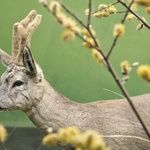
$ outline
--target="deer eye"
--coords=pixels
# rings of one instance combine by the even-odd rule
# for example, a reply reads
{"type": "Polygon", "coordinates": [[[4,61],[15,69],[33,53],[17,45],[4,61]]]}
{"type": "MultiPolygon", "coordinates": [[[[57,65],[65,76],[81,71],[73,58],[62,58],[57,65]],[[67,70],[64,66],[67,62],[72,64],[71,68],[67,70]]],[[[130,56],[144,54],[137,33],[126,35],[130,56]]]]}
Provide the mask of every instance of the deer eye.
{"type": "Polygon", "coordinates": [[[18,80],[13,83],[13,87],[17,87],[23,85],[23,82],[19,80],[18,80]]]}

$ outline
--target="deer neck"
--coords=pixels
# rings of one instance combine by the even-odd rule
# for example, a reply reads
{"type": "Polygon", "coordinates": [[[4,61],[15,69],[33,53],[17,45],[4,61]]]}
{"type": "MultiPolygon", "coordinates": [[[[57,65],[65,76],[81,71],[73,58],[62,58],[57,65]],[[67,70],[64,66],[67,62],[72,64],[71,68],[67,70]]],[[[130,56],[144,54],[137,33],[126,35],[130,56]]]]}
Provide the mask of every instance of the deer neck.
{"type": "Polygon", "coordinates": [[[69,125],[75,126],[78,124],[73,120],[77,120],[80,118],[74,118],[78,115],[74,115],[77,113],[77,110],[79,114],[79,109],[81,112],[80,105],[80,104],[74,102],[65,97],[59,93],[51,86],[49,84],[46,80],[43,87],[43,92],[41,100],[35,100],[38,102],[34,105],[33,105],[32,109],[27,111],[26,113],[31,120],[41,131],[46,132],[46,131],[48,128],[52,128],[55,130],[56,130],[61,127],[69,126],[69,125]]]}

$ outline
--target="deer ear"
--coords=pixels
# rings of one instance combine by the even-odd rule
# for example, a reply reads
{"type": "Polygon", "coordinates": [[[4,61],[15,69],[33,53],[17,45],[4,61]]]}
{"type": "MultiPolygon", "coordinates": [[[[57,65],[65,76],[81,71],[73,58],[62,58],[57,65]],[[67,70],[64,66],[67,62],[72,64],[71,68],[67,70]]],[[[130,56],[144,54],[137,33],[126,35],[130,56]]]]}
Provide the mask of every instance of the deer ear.
{"type": "Polygon", "coordinates": [[[6,67],[11,64],[11,56],[4,52],[4,51],[0,49],[0,60],[2,61],[3,65],[7,66],[6,67]]]}
{"type": "Polygon", "coordinates": [[[23,62],[24,66],[31,75],[36,75],[37,74],[37,70],[36,67],[35,62],[32,56],[31,51],[29,48],[30,47],[25,47],[23,53],[23,62]]]}

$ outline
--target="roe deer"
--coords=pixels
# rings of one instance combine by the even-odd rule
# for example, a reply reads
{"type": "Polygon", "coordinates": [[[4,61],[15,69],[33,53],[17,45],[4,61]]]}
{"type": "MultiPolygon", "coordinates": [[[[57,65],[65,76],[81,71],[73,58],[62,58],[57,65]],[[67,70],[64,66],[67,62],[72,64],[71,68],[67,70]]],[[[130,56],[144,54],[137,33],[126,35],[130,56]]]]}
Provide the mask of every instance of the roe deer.
{"type": "MultiPolygon", "coordinates": [[[[69,126],[77,126],[80,130],[93,129],[99,131],[103,136],[106,143],[109,146],[114,150],[150,150],[150,142],[137,118],[128,103],[125,99],[119,100],[101,101],[83,104],[81,104],[72,101],[62,95],[55,90],[46,80],[41,69],[37,64],[33,58],[30,49],[30,40],[33,32],[40,23],[41,19],[41,15],[37,15],[34,10],[29,13],[25,19],[18,23],[15,23],[13,29],[13,33],[12,56],[8,55],[8,54],[1,50],[0,51],[0,58],[2,62],[7,68],[7,69],[0,79],[2,83],[0,89],[0,110],[15,110],[17,109],[25,112],[32,121],[42,132],[46,133],[47,129],[50,127],[57,131],[59,128],[69,126]]],[[[141,96],[131,97],[145,123],[150,132],[150,94],[146,94],[141,96]]]]}

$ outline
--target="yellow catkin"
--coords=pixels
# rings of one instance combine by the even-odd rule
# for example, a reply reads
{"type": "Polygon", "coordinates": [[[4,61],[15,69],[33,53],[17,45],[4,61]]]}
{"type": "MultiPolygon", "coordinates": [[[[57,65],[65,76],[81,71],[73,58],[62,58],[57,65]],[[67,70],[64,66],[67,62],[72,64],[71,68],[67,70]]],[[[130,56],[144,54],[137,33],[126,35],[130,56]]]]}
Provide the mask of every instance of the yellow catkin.
{"type": "Polygon", "coordinates": [[[101,11],[102,18],[103,17],[109,17],[110,16],[110,12],[108,10],[105,10],[101,11]]]}
{"type": "Polygon", "coordinates": [[[135,3],[142,6],[146,6],[146,7],[150,6],[150,0],[135,0],[135,3]]]}
{"type": "MultiPolygon", "coordinates": [[[[72,37],[68,39],[68,36],[67,36],[66,41],[69,41],[74,40],[74,34],[78,35],[81,34],[81,29],[77,26],[75,21],[71,18],[66,16],[63,12],[60,12],[56,14],[56,18],[58,22],[62,24],[62,25],[65,29],[70,30],[69,36],[70,34],[71,36],[72,37]]],[[[63,38],[61,39],[64,39],[64,36],[66,37],[66,33],[67,34],[65,31],[65,35],[64,34],[63,32],[62,34],[63,38]]]]}
{"type": "Polygon", "coordinates": [[[89,14],[89,9],[86,9],[85,11],[85,15],[88,16],[89,14]]]}
{"type": "Polygon", "coordinates": [[[82,149],[91,150],[108,150],[104,141],[98,132],[91,130],[87,130],[87,131],[72,138],[72,143],[80,150],[80,149],[84,150],[82,149]]]}
{"type": "Polygon", "coordinates": [[[147,22],[145,18],[143,16],[142,19],[144,22],[147,22]]]}
{"type": "Polygon", "coordinates": [[[66,42],[70,42],[74,40],[75,39],[75,35],[73,31],[67,29],[63,31],[61,35],[61,39],[66,42]]]}
{"type": "Polygon", "coordinates": [[[131,67],[128,61],[123,61],[122,63],[121,61],[120,67],[121,65],[122,72],[123,74],[127,74],[131,71],[131,67]]]}
{"type": "Polygon", "coordinates": [[[92,49],[92,54],[96,61],[98,63],[102,64],[103,62],[103,58],[101,54],[100,55],[100,51],[99,53],[96,49],[92,49]]]}
{"type": "Polygon", "coordinates": [[[65,17],[63,20],[62,25],[65,29],[66,28],[70,29],[76,26],[76,25],[75,21],[68,17],[65,17]]]}
{"type": "MultiPolygon", "coordinates": [[[[82,33],[88,37],[91,37],[91,35],[87,29],[85,28],[83,28],[82,31],[82,33]]],[[[96,34],[95,30],[91,28],[90,29],[90,30],[93,36],[97,35],[96,34]]]]}
{"type": "Polygon", "coordinates": [[[124,35],[125,31],[125,26],[123,24],[119,23],[120,24],[115,24],[113,32],[113,36],[119,36],[120,37],[124,35]]]}
{"type": "Polygon", "coordinates": [[[52,1],[49,5],[49,10],[54,14],[58,13],[58,11],[59,13],[61,9],[61,5],[56,1],[52,1]]]}
{"type": "Polygon", "coordinates": [[[44,144],[48,146],[52,146],[57,143],[57,144],[60,143],[63,145],[68,144],[72,144],[74,145],[76,150],[109,150],[109,148],[107,148],[105,143],[101,135],[96,131],[92,130],[88,130],[84,132],[80,132],[80,130],[78,128],[74,127],[68,127],[64,128],[60,128],[57,133],[51,133],[51,129],[50,131],[50,134],[44,137],[43,140],[43,144],[44,144]]]}
{"type": "Polygon", "coordinates": [[[150,81],[150,66],[148,65],[142,65],[138,67],[137,71],[138,75],[146,81],[150,81]]]}
{"type": "Polygon", "coordinates": [[[51,134],[53,133],[46,135],[43,139],[43,144],[48,146],[52,146],[58,143],[58,139],[57,134],[51,134]]]}
{"type": "Polygon", "coordinates": [[[83,42],[82,45],[87,48],[93,48],[93,47],[95,44],[94,40],[90,37],[86,37],[86,41],[88,42],[83,42]]]}
{"type": "Polygon", "coordinates": [[[144,28],[144,27],[143,23],[139,23],[136,28],[136,30],[140,31],[140,30],[144,28]]]}
{"type": "Polygon", "coordinates": [[[127,15],[126,20],[135,20],[136,18],[136,16],[130,13],[130,14],[127,15]]]}
{"type": "Polygon", "coordinates": [[[117,10],[114,6],[114,5],[110,6],[108,9],[110,14],[118,12],[117,11],[117,10]]]}
{"type": "Polygon", "coordinates": [[[137,11],[138,10],[137,5],[136,3],[133,3],[130,9],[134,11],[137,11]]]}
{"type": "Polygon", "coordinates": [[[99,11],[95,13],[91,16],[97,17],[95,18],[99,18],[103,17],[103,14],[99,11]]]}
{"type": "Polygon", "coordinates": [[[47,0],[39,0],[39,3],[41,3],[45,5],[49,4],[48,3],[47,0]]]}
{"type": "Polygon", "coordinates": [[[105,142],[103,140],[99,133],[95,131],[91,130],[87,130],[84,134],[84,135],[86,139],[85,147],[88,149],[88,148],[92,150],[95,150],[102,149],[102,150],[106,148],[105,142]]]}
{"type": "Polygon", "coordinates": [[[146,11],[149,15],[150,13],[150,7],[146,7],[146,11]]]}
{"type": "Polygon", "coordinates": [[[58,140],[62,143],[66,143],[64,144],[71,143],[72,136],[73,137],[77,135],[81,133],[80,132],[78,128],[74,127],[68,127],[66,128],[60,128],[58,131],[58,140]]]}
{"type": "MultiPolygon", "coordinates": [[[[134,2],[134,4],[133,2],[130,8],[131,10],[136,11],[138,10],[137,5],[138,4],[134,2]]],[[[128,0],[129,5],[132,1],[133,0],[128,0]]],[[[135,0],[135,1],[136,1],[137,0],[135,0]]]]}
{"type": "Polygon", "coordinates": [[[80,35],[81,33],[81,29],[77,26],[72,26],[70,30],[74,32],[76,35],[80,35]]]}
{"type": "Polygon", "coordinates": [[[101,4],[98,6],[98,10],[100,10],[92,15],[93,16],[99,18],[103,17],[107,17],[111,15],[110,14],[108,6],[105,4],[101,4]]]}
{"type": "Polygon", "coordinates": [[[98,10],[100,10],[100,11],[108,8],[109,7],[105,4],[101,4],[98,6],[98,10]]]}
{"type": "Polygon", "coordinates": [[[97,17],[95,18],[108,17],[110,16],[110,12],[105,10],[101,11],[99,11],[93,14],[92,16],[97,17]]]}
{"type": "Polygon", "coordinates": [[[7,135],[7,131],[6,128],[2,125],[0,125],[0,142],[3,142],[1,143],[5,142],[6,139],[8,134],[7,135]]]}
{"type": "Polygon", "coordinates": [[[58,22],[62,24],[66,19],[68,17],[62,12],[57,12],[59,13],[55,14],[56,15],[56,19],[58,22]]]}

